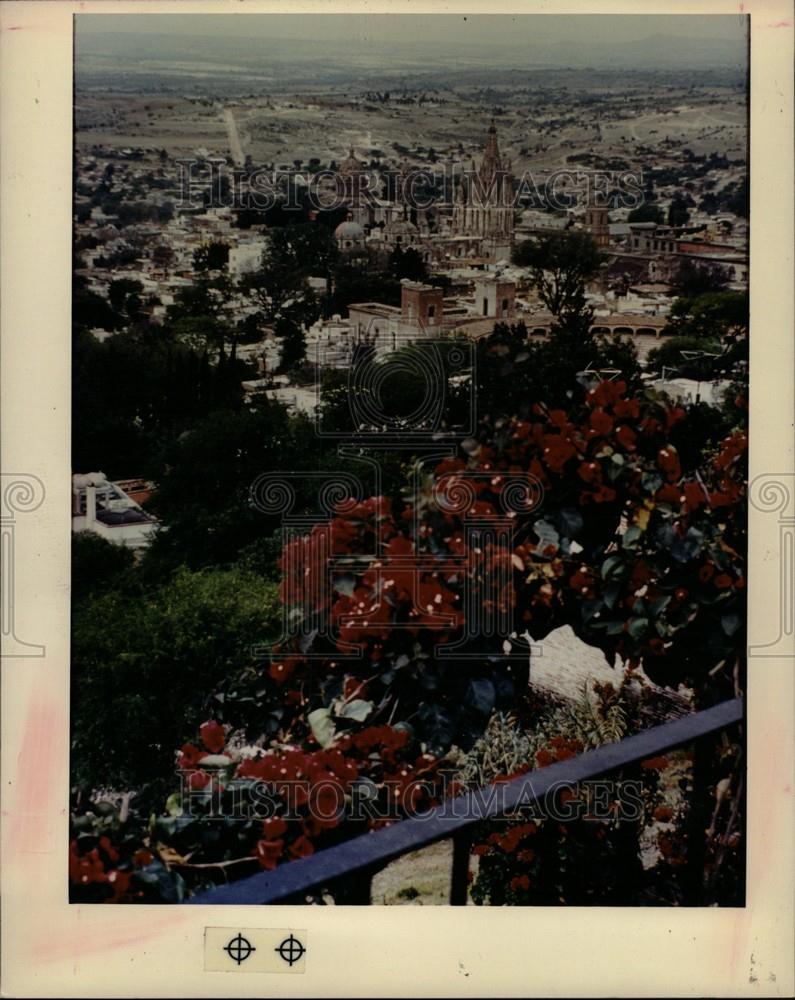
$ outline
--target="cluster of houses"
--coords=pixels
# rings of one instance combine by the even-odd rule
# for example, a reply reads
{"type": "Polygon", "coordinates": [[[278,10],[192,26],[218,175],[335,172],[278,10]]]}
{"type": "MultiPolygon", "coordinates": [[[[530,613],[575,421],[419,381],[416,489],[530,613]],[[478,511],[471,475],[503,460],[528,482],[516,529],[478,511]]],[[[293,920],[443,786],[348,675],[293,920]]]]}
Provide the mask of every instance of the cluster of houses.
{"type": "MultiPolygon", "coordinates": [[[[662,335],[671,301],[671,283],[684,261],[720,270],[731,288],[747,288],[748,266],[745,223],[738,218],[693,220],[686,228],[626,220],[626,211],[613,212],[591,199],[581,208],[557,216],[522,208],[511,201],[514,184],[510,162],[500,154],[496,126],[491,122],[481,162],[459,178],[451,203],[432,214],[412,207],[406,193],[410,170],[404,163],[390,199],[361,193],[371,189],[364,165],[351,150],[338,169],[349,216],[333,232],[342,256],[350,262],[383,261],[395,250],[414,250],[430,272],[445,276],[445,290],[432,283],[403,280],[399,307],[375,301],[347,303],[347,314],[319,320],[306,331],[307,356],[322,367],[346,368],[364,336],[381,355],[417,338],[456,336],[474,339],[490,334],[496,322],[524,323],[531,336],[545,337],[553,321],[530,288],[525,270],[511,263],[511,250],[517,241],[574,228],[589,232],[603,253],[603,265],[587,292],[594,314],[594,330],[633,339],[642,361],[662,335]]],[[[162,157],[139,158],[133,150],[120,150],[108,161],[97,151],[79,158],[75,231],[79,273],[90,291],[107,298],[112,281],[125,277],[140,283],[140,310],[153,322],[161,322],[181,291],[195,283],[197,251],[215,242],[229,247],[227,271],[233,283],[257,268],[270,236],[263,224],[240,229],[234,207],[179,204],[177,191],[169,188],[162,157]],[[139,212],[132,221],[115,209],[124,199],[135,200],[139,212]],[[99,203],[87,194],[94,185],[115,195],[99,203]]],[[[73,521],[74,530],[92,530],[135,548],[146,544],[156,524],[122,483],[108,483],[101,474],[75,475],[73,521]]],[[[263,328],[261,342],[240,346],[238,355],[254,362],[258,374],[242,384],[248,395],[264,392],[296,409],[313,410],[318,400],[313,390],[271,373],[279,366],[280,346],[271,329],[263,328]]],[[[258,311],[248,297],[237,291],[229,305],[237,321],[258,311]]],[[[692,389],[671,383],[666,389],[687,399],[692,389]]],[[[99,327],[91,332],[100,340],[112,333],[99,327]]],[[[326,287],[324,276],[310,281],[320,290],[326,287]]]]}

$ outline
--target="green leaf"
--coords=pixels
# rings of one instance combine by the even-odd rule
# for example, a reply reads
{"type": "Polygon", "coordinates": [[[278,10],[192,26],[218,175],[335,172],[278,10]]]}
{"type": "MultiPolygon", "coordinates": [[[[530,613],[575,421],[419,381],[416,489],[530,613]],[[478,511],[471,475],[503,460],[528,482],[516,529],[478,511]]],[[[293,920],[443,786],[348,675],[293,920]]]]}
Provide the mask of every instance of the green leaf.
{"type": "Polygon", "coordinates": [[[623,557],[620,555],[614,554],[607,557],[604,561],[601,568],[601,576],[606,580],[612,577],[623,575],[625,568],[623,557]]]}
{"type": "Polygon", "coordinates": [[[731,636],[735,634],[741,625],[741,620],[739,615],[735,613],[727,613],[721,616],[721,623],[723,630],[727,636],[731,636]]]}
{"type": "Polygon", "coordinates": [[[178,792],[174,792],[167,798],[165,805],[165,811],[170,816],[181,816],[183,812],[181,802],[181,794],[178,792]]]}
{"type": "Polygon", "coordinates": [[[472,706],[475,710],[484,715],[488,715],[493,709],[495,702],[495,691],[493,683],[487,679],[474,679],[470,681],[466,699],[467,703],[472,706]]]}
{"type": "Polygon", "coordinates": [[[636,617],[629,620],[628,631],[632,639],[638,639],[644,634],[649,624],[649,619],[642,617],[636,617]]]}
{"type": "Polygon", "coordinates": [[[322,707],[314,710],[307,715],[307,720],[310,726],[313,736],[321,747],[326,748],[334,742],[335,734],[335,727],[331,717],[331,712],[329,708],[322,707]]]}
{"type": "Polygon", "coordinates": [[[642,476],[641,483],[644,490],[649,493],[654,494],[663,485],[663,478],[658,474],[645,472],[642,476]]]}
{"type": "Polygon", "coordinates": [[[354,699],[344,705],[338,715],[343,718],[351,719],[358,722],[363,722],[371,713],[374,706],[373,702],[362,699],[354,699]]]}
{"type": "Polygon", "coordinates": [[[627,528],[627,529],[622,537],[622,547],[626,549],[634,548],[642,534],[641,530],[637,525],[633,525],[627,528]]]}

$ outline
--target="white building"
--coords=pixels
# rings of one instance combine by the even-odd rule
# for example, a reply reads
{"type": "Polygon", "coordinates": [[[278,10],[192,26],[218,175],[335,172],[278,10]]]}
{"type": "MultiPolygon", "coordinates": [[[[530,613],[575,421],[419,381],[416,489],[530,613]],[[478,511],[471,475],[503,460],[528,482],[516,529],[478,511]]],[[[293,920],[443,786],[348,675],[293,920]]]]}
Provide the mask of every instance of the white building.
{"type": "Polygon", "coordinates": [[[75,474],[72,478],[72,528],[74,532],[91,531],[113,543],[134,549],[142,548],[149,544],[160,523],[155,517],[145,511],[115,483],[109,481],[102,472],[83,474],[75,474]]]}

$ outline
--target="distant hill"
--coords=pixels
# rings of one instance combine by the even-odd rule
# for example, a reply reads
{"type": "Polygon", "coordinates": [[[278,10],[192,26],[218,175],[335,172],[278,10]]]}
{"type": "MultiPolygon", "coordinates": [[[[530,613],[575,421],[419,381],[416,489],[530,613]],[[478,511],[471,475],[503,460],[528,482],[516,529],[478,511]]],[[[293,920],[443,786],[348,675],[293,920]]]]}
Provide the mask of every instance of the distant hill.
{"type": "Polygon", "coordinates": [[[746,49],[743,40],[656,35],[619,43],[600,39],[587,43],[571,40],[546,43],[536,39],[520,45],[512,42],[457,43],[444,46],[419,38],[410,45],[348,39],[279,38],[135,33],[77,33],[74,65],[79,86],[109,81],[134,83],[146,89],[162,81],[173,90],[177,81],[190,81],[193,89],[245,90],[247,83],[269,81],[273,89],[322,85],[371,84],[403,76],[417,80],[466,84],[489,77],[496,80],[504,73],[567,69],[582,72],[592,69],[599,72],[672,71],[688,74],[681,82],[693,82],[703,73],[718,72],[739,80],[745,75],[746,49]],[[463,74],[468,76],[445,80],[450,74],[463,74]]]}

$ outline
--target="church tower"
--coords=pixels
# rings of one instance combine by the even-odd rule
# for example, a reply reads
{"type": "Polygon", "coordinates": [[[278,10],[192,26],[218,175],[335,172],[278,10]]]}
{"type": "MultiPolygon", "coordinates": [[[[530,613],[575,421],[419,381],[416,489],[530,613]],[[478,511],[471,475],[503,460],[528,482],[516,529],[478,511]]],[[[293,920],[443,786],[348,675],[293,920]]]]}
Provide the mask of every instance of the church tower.
{"type": "Polygon", "coordinates": [[[610,242],[608,212],[606,204],[598,201],[595,192],[590,194],[585,214],[585,229],[592,237],[600,249],[608,247],[610,242]]]}
{"type": "Polygon", "coordinates": [[[513,197],[514,193],[510,161],[503,160],[499,147],[496,125],[493,118],[488,131],[484,154],[478,169],[473,169],[461,178],[454,197],[452,232],[457,235],[478,236],[509,245],[513,237],[514,221],[513,197]]]}

